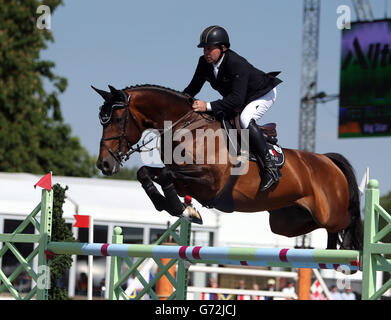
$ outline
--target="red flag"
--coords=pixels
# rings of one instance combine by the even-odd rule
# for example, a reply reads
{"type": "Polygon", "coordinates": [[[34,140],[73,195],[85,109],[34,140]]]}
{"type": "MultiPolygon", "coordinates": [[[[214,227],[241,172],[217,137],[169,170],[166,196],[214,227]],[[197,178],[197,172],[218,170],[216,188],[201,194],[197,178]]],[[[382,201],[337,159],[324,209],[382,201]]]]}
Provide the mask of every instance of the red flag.
{"type": "Polygon", "coordinates": [[[90,216],[88,215],[74,215],[74,216],[76,220],[75,224],[73,225],[74,227],[83,228],[89,228],[90,226],[90,216]]]}
{"type": "Polygon", "coordinates": [[[52,183],[51,180],[52,176],[52,172],[50,172],[47,174],[38,181],[34,186],[35,189],[37,185],[38,186],[50,191],[51,191],[52,187],[52,183]]]}

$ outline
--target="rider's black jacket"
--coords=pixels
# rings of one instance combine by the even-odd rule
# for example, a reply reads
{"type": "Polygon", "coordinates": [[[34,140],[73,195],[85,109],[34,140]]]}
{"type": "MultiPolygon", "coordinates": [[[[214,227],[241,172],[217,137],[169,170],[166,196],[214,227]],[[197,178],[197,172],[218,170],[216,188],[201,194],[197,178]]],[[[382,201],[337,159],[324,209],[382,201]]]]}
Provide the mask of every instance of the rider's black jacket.
{"type": "Polygon", "coordinates": [[[213,70],[213,65],[206,62],[204,56],[200,57],[195,73],[190,83],[184,90],[184,92],[194,97],[201,89],[206,80],[210,82],[211,86],[221,94],[224,98],[211,102],[212,110],[217,118],[231,119],[239,112],[250,102],[263,96],[275,87],[282,82],[277,76],[280,72],[274,72],[266,73],[256,68],[245,59],[232,50],[228,49],[225,53],[223,60],[219,68],[217,79],[214,75],[213,70]]]}

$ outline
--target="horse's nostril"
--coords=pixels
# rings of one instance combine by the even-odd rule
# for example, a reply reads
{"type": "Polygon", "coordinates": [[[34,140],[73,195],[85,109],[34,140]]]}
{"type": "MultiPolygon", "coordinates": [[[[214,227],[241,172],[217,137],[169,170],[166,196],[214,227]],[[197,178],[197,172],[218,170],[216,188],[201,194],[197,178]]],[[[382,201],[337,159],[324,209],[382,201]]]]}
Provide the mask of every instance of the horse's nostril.
{"type": "Polygon", "coordinates": [[[109,162],[107,161],[103,161],[103,167],[104,169],[108,169],[110,166],[109,162]]]}
{"type": "Polygon", "coordinates": [[[100,159],[102,160],[98,160],[96,164],[99,169],[100,169],[102,173],[106,175],[110,172],[112,171],[112,165],[109,159],[100,159]]]}

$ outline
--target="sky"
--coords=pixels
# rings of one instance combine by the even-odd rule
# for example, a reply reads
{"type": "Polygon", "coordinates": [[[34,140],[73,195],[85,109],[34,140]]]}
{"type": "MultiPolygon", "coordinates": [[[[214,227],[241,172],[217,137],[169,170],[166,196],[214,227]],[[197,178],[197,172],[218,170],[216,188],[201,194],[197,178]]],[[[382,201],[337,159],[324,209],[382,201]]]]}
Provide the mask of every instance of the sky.
{"type": "MultiPolygon", "coordinates": [[[[43,59],[52,60],[56,65],[54,72],[68,79],[68,88],[59,98],[64,121],[72,127],[72,135],[79,137],[82,145],[93,155],[98,155],[102,128],[98,119],[98,111],[103,99],[91,89],[90,85],[106,90],[109,84],[119,89],[138,84],[156,84],[182,91],[190,82],[202,49],[196,48],[202,30],[211,25],[221,25],[229,32],[231,49],[243,56],[256,67],[266,72],[281,71],[282,84],[278,86],[277,100],[263,118],[261,122],[276,122],[280,146],[287,148],[298,149],[303,5],[301,0],[202,0],[192,1],[174,0],[156,1],[150,0],[142,1],[64,0],[64,5],[57,8],[51,17],[51,30],[55,39],[41,55],[43,59]]],[[[391,137],[373,138],[338,139],[338,100],[317,106],[316,138],[316,153],[336,152],[343,154],[353,164],[359,184],[368,166],[371,178],[379,179],[381,195],[391,192],[390,149],[391,137]]],[[[337,8],[341,5],[350,6],[353,22],[356,18],[351,0],[321,0],[318,81],[318,90],[331,95],[339,92],[341,32],[337,27],[337,8]]],[[[387,14],[391,18],[391,4],[386,0],[370,0],[375,19],[382,19],[387,14]]],[[[197,98],[207,101],[217,100],[221,96],[206,83],[197,98]]],[[[142,166],[140,156],[132,156],[125,167],[142,166]]]]}

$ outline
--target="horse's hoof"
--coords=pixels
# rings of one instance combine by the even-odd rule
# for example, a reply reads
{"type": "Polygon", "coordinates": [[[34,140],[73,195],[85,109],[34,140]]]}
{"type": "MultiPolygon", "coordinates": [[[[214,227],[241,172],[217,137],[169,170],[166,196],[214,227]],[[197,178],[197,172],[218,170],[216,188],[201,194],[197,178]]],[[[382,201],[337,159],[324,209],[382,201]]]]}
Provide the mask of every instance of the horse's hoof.
{"type": "Polygon", "coordinates": [[[183,218],[192,223],[194,223],[202,225],[203,223],[202,217],[201,216],[199,212],[193,207],[189,205],[189,207],[188,205],[180,216],[182,218],[183,218]]]}

